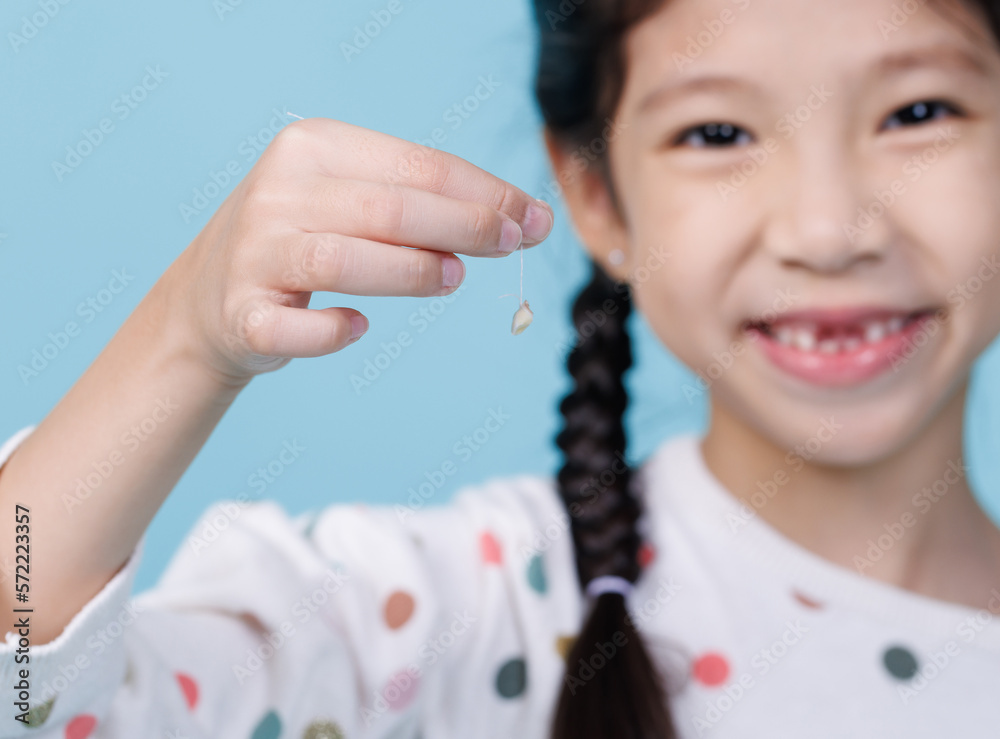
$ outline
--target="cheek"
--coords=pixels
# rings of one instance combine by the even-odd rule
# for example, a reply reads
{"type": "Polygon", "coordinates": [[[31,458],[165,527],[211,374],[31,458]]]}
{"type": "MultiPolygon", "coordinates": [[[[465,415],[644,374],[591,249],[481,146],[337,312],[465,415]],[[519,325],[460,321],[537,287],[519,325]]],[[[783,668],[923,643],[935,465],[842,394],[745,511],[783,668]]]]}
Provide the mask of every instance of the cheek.
{"type": "Polygon", "coordinates": [[[632,179],[630,236],[633,246],[629,272],[635,305],[659,339],[679,360],[692,368],[702,367],[711,353],[732,343],[734,327],[723,321],[725,307],[719,303],[727,293],[726,284],[731,277],[734,251],[742,241],[735,230],[741,219],[734,211],[734,203],[723,204],[714,188],[686,181],[684,188],[672,188],[653,172],[644,172],[642,176],[632,179]]]}
{"type": "Polygon", "coordinates": [[[977,152],[970,148],[926,171],[918,178],[914,170],[909,196],[901,205],[899,226],[906,230],[906,240],[930,251],[928,258],[936,267],[936,291],[945,298],[956,328],[966,334],[971,349],[978,353],[1000,332],[1000,190],[1000,157],[993,152],[977,152]]]}

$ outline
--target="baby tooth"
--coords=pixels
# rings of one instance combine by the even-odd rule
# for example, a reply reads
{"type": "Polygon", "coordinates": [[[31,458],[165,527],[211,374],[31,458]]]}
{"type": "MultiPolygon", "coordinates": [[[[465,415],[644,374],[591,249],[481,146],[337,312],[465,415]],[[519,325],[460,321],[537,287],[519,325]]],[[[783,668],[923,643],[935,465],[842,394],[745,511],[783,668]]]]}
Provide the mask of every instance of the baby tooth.
{"type": "Polygon", "coordinates": [[[839,342],[835,339],[826,339],[819,342],[818,348],[820,352],[830,354],[837,353],[839,349],[839,342]]]}
{"type": "Polygon", "coordinates": [[[795,328],[793,335],[793,343],[800,351],[813,351],[816,347],[816,337],[812,330],[804,328],[795,328]]]}
{"type": "Polygon", "coordinates": [[[870,343],[878,342],[884,338],[886,334],[886,326],[881,322],[876,321],[874,322],[870,322],[865,325],[865,340],[870,343]]]}
{"type": "Polygon", "coordinates": [[[843,342],[844,348],[847,351],[852,351],[858,348],[862,343],[861,339],[855,336],[847,337],[843,342]]]}
{"type": "Polygon", "coordinates": [[[904,323],[904,319],[897,316],[890,319],[887,324],[888,331],[892,333],[899,332],[902,328],[904,323]]]}
{"type": "Polygon", "coordinates": [[[789,346],[793,345],[794,332],[789,326],[780,326],[775,335],[777,342],[784,345],[789,346]]]}

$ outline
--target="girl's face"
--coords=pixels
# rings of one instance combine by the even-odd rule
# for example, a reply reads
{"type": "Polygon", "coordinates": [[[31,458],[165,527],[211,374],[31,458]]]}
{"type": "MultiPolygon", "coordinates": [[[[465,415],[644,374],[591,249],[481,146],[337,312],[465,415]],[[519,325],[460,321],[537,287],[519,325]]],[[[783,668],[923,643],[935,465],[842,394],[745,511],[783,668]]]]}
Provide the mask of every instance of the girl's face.
{"type": "Polygon", "coordinates": [[[843,427],[817,456],[819,461],[859,464],[891,452],[925,427],[964,384],[973,361],[1000,331],[1000,59],[982,19],[963,6],[912,0],[668,0],[661,11],[633,29],[626,42],[628,75],[616,117],[619,132],[609,143],[610,167],[621,209],[620,222],[605,201],[567,193],[585,243],[611,274],[630,281],[636,303],[661,341],[686,365],[703,374],[715,402],[785,449],[816,435],[824,417],[843,427]],[[618,267],[608,261],[608,252],[618,246],[627,256],[618,267]],[[746,325],[763,319],[770,336],[746,325]]]}

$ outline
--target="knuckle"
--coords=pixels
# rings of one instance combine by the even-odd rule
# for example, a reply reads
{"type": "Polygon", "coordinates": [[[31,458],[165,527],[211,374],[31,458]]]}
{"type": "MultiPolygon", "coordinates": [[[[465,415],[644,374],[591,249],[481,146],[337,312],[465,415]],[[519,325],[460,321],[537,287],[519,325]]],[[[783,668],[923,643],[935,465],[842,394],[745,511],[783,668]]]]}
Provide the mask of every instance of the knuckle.
{"type": "Polygon", "coordinates": [[[310,143],[317,132],[319,121],[307,120],[295,120],[282,127],[274,137],[268,148],[276,152],[289,152],[300,151],[310,143]]]}
{"type": "Polygon", "coordinates": [[[392,186],[386,188],[375,186],[369,186],[359,195],[358,213],[364,224],[374,229],[376,233],[387,237],[397,233],[403,224],[405,213],[405,207],[401,192],[392,186]]]}
{"type": "Polygon", "coordinates": [[[407,263],[407,281],[418,296],[429,296],[440,290],[442,282],[440,259],[437,255],[429,251],[412,251],[412,257],[407,263]]]}
{"type": "Polygon", "coordinates": [[[252,215],[265,215],[272,212],[279,206],[280,188],[273,187],[267,179],[257,177],[244,180],[243,204],[252,215]]]}
{"type": "Polygon", "coordinates": [[[323,238],[318,238],[310,245],[306,259],[311,274],[321,275],[323,279],[323,284],[334,290],[353,270],[352,250],[344,248],[335,237],[327,236],[323,238]]]}
{"type": "Polygon", "coordinates": [[[495,209],[507,215],[519,223],[522,221],[527,209],[526,205],[515,189],[504,182],[496,181],[490,202],[495,204],[495,209]]]}
{"type": "Polygon", "coordinates": [[[475,204],[471,211],[469,218],[469,229],[472,235],[473,246],[478,250],[486,250],[493,246],[499,239],[499,221],[494,215],[495,211],[483,205],[475,204]]]}
{"type": "Polygon", "coordinates": [[[442,152],[426,146],[419,145],[411,149],[405,157],[400,161],[398,171],[400,178],[413,186],[436,193],[442,193],[451,174],[451,166],[447,156],[442,152]]]}
{"type": "Polygon", "coordinates": [[[276,333],[276,327],[273,319],[274,307],[270,303],[264,302],[247,306],[239,323],[239,331],[248,349],[255,354],[266,356],[271,356],[274,350],[276,333]]]}

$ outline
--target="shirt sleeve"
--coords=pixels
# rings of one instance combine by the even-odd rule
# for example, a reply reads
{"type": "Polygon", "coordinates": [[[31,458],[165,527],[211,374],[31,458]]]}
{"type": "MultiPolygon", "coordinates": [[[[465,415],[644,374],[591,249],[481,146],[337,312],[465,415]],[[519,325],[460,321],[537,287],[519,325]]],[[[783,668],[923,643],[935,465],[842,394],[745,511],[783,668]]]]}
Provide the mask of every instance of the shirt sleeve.
{"type": "MultiPolygon", "coordinates": [[[[133,598],[130,593],[146,537],[141,540],[127,563],[48,645],[29,646],[27,725],[16,719],[19,635],[11,631],[0,649],[4,715],[0,717],[0,739],[25,736],[79,739],[147,736],[273,739],[299,736],[314,739],[469,736],[544,736],[562,676],[564,650],[579,624],[581,605],[574,572],[567,519],[547,478],[522,476],[495,480],[458,492],[450,503],[433,507],[418,498],[397,506],[336,505],[292,518],[275,501],[223,500],[208,507],[182,542],[156,587],[133,598]]],[[[11,454],[13,438],[0,451],[11,454]]]]}

